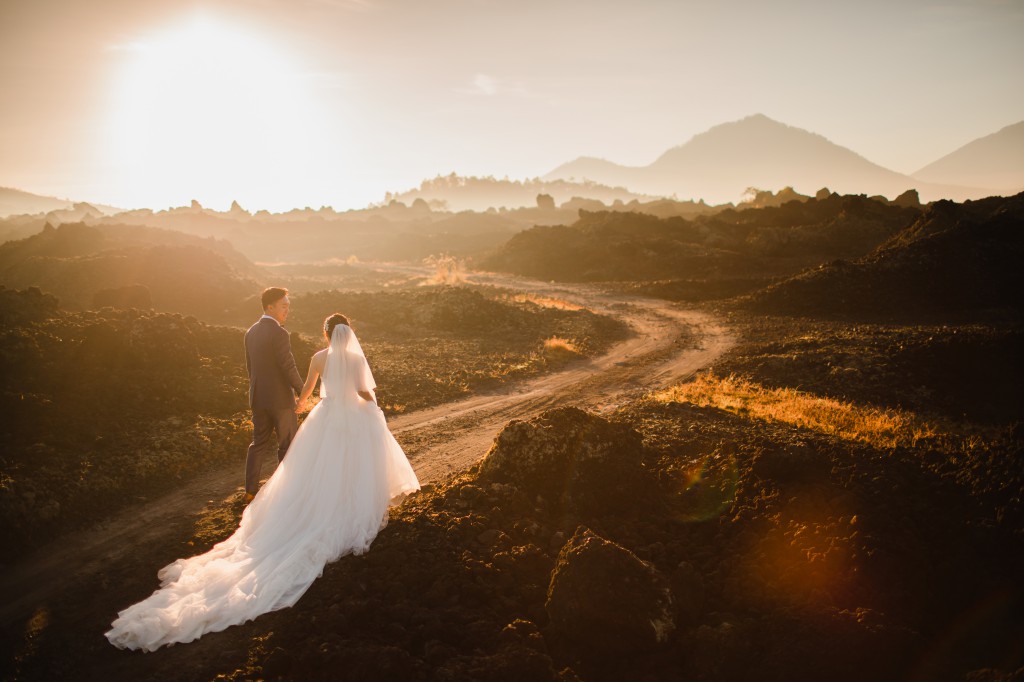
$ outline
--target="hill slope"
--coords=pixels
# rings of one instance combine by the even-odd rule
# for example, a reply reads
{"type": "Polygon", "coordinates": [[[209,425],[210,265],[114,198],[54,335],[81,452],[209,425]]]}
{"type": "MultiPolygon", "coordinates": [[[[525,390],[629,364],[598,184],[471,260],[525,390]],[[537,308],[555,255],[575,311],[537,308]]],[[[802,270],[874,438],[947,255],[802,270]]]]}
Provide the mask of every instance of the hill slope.
{"type": "Polygon", "coordinates": [[[678,217],[660,219],[650,215],[603,211],[581,211],[579,220],[572,225],[540,226],[518,233],[481,265],[486,268],[539,278],[567,281],[631,281],[670,278],[721,279],[792,275],[806,267],[837,258],[850,258],[864,255],[918,217],[919,208],[901,207],[861,197],[832,195],[821,200],[791,201],[782,206],[737,210],[730,209],[688,220],[678,217]]]}
{"type": "Polygon", "coordinates": [[[68,200],[38,195],[12,188],[2,187],[0,191],[0,217],[6,217],[10,215],[25,214],[33,214],[71,208],[74,203],[68,200]]]}
{"type": "MultiPolygon", "coordinates": [[[[77,205],[70,200],[35,194],[14,188],[0,187],[0,219],[12,215],[48,213],[54,211],[73,210],[77,205]]],[[[113,207],[96,204],[89,206],[99,210],[96,212],[110,214],[120,210],[113,207]]]]}
{"type": "Polygon", "coordinates": [[[759,312],[840,317],[907,317],[920,319],[972,317],[986,310],[1009,310],[1011,315],[1020,316],[1020,292],[1024,285],[1020,264],[1024,254],[1024,193],[1008,198],[995,197],[962,204],[939,202],[928,208],[915,222],[864,257],[851,262],[840,260],[799,274],[753,295],[747,305],[759,312]]]}
{"type": "Polygon", "coordinates": [[[958,184],[993,188],[1007,194],[1016,194],[1024,189],[1024,120],[1006,127],[993,134],[977,139],[971,142],[915,172],[912,176],[926,182],[958,184]]]}
{"type": "Polygon", "coordinates": [[[602,159],[582,158],[559,167],[546,175],[545,179],[573,177],[647,193],[702,198],[713,203],[733,201],[749,187],[772,189],[791,186],[800,192],[812,194],[824,185],[840,193],[880,195],[892,198],[911,188],[917,188],[925,201],[943,198],[978,198],[993,193],[985,190],[929,184],[884,168],[816,134],[778,122],[760,114],[719,125],[670,150],[647,167],[624,167],[602,159]]]}
{"type": "Polygon", "coordinates": [[[67,309],[80,309],[107,305],[193,314],[208,319],[217,318],[259,289],[260,270],[225,242],[200,238],[169,230],[119,225],[90,226],[83,223],[66,223],[56,228],[48,227],[36,235],[0,245],[0,285],[16,289],[35,287],[57,296],[67,309]]]}

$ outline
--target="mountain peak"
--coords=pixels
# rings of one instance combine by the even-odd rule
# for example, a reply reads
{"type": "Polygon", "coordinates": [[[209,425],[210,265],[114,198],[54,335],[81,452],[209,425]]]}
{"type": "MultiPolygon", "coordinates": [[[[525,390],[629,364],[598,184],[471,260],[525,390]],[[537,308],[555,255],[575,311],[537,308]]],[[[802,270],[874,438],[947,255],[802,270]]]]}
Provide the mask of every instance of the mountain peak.
{"type": "Polygon", "coordinates": [[[818,134],[782,123],[759,113],[734,121],[723,123],[693,137],[684,144],[668,150],[646,169],[649,177],[660,176],[664,182],[685,183],[696,190],[694,196],[709,196],[718,201],[730,201],[748,188],[769,189],[790,186],[806,194],[824,185],[858,193],[866,191],[894,196],[911,187],[894,173],[871,163],[850,150],[835,144],[818,134]],[[884,191],[879,190],[884,181],[884,191]]]}
{"type": "MultiPolygon", "coordinates": [[[[978,176],[979,182],[940,180],[923,175],[907,176],[882,167],[816,133],[777,121],[762,113],[754,113],[743,118],[717,125],[668,150],[649,166],[629,167],[602,160],[582,158],[559,167],[544,176],[545,180],[573,177],[646,194],[706,200],[712,203],[735,202],[750,188],[770,190],[789,186],[799,193],[810,195],[824,185],[840,193],[879,195],[896,198],[915,188],[925,202],[945,197],[958,200],[979,198],[994,193],[988,188],[1013,187],[995,175],[978,176]],[[993,184],[990,180],[1000,180],[1003,184],[993,184]]],[[[975,143],[1001,147],[1001,165],[989,162],[984,154],[979,156],[974,168],[992,169],[1012,177],[1024,178],[1024,125],[1023,121],[975,143]]],[[[1024,189],[1024,180],[1015,189],[1024,189]]]]}
{"type": "Polygon", "coordinates": [[[755,113],[736,120],[725,122],[712,127],[703,133],[693,136],[696,137],[710,133],[717,130],[727,130],[744,129],[768,131],[774,130],[781,131],[798,131],[811,135],[815,134],[773,119],[762,113],[755,113]]]}
{"type": "Polygon", "coordinates": [[[694,136],[685,144],[675,147],[666,154],[694,143],[711,140],[717,144],[724,140],[734,143],[742,143],[747,144],[754,140],[761,139],[765,141],[774,139],[791,143],[796,140],[814,141],[820,143],[833,144],[821,135],[777,121],[761,113],[757,113],[734,121],[722,123],[694,136]]]}
{"type": "Polygon", "coordinates": [[[785,127],[790,127],[785,124],[775,120],[762,113],[755,113],[734,121],[724,123],[714,127],[733,125],[771,125],[785,127]]]}

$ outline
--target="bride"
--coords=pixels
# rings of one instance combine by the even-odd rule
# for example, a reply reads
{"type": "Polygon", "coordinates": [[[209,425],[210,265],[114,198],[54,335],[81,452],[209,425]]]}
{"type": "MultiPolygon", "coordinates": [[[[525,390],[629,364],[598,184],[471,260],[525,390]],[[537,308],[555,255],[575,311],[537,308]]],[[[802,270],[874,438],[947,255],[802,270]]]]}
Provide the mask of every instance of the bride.
{"type": "Polygon", "coordinates": [[[330,345],[314,355],[295,411],[302,411],[321,374],[320,402],[310,412],[275,472],[245,510],[236,533],[203,555],[177,560],[158,572],[162,587],[146,599],[120,612],[106,636],[115,647],[152,651],[164,645],[192,641],[202,636],[252,619],[264,613],[294,605],[323,570],[324,565],[344,555],[365,553],[388,519],[388,506],[420,485],[401,448],[388,429],[383,414],[374,401],[374,380],[357,338],[343,315],[335,314],[325,320],[324,331],[330,345]]]}

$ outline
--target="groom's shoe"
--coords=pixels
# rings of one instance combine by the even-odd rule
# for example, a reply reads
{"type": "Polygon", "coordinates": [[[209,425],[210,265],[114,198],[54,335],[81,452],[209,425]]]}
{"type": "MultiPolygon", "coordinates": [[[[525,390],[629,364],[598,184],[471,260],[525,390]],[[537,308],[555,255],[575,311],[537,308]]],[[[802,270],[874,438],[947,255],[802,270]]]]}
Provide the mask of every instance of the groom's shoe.
{"type": "Polygon", "coordinates": [[[247,505],[254,499],[255,495],[250,493],[245,493],[244,497],[243,502],[247,505]]]}

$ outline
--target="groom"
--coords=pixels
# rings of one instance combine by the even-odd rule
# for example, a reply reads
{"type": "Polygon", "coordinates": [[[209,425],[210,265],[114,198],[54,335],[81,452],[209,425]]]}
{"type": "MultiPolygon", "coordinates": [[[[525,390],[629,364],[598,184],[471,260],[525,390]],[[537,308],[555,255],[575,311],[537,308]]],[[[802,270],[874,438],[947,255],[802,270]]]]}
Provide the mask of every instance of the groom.
{"type": "Polygon", "coordinates": [[[297,430],[296,394],[304,387],[291,350],[289,333],[282,326],[288,316],[290,303],[287,289],[272,286],[264,291],[261,298],[264,314],[246,333],[244,340],[247,370],[249,378],[249,402],[252,413],[253,439],[247,451],[245,486],[245,503],[251,502],[258,489],[262,459],[272,432],[277,431],[279,462],[283,459],[297,430]]]}

